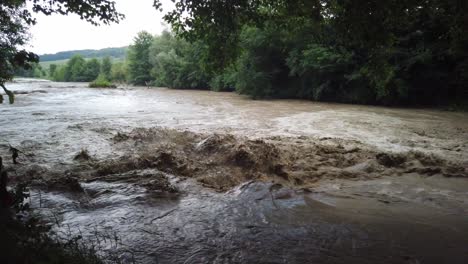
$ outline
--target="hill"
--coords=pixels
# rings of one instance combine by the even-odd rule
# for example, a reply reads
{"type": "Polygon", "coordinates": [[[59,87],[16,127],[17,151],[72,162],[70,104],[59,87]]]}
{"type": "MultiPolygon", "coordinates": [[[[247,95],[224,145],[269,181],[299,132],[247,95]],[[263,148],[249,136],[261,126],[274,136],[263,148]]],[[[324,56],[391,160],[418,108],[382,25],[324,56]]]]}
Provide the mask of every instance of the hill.
{"type": "Polygon", "coordinates": [[[59,52],[54,54],[48,54],[40,55],[40,62],[56,61],[60,61],[67,60],[73,56],[79,54],[85,58],[101,58],[109,56],[115,59],[123,59],[125,58],[128,47],[118,47],[116,48],[108,48],[96,50],[89,49],[83,50],[76,50],[59,52]]]}

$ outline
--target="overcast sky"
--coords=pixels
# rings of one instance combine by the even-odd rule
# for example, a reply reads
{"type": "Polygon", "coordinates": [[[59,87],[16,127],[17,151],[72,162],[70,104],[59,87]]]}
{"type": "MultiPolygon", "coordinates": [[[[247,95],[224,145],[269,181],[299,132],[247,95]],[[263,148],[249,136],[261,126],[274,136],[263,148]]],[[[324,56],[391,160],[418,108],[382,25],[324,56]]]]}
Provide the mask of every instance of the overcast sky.
{"type": "MultiPolygon", "coordinates": [[[[145,30],[153,34],[157,34],[166,28],[162,19],[163,14],[155,9],[152,5],[153,0],[115,0],[117,10],[122,13],[127,17],[118,24],[113,24],[109,26],[103,25],[97,27],[79,19],[77,15],[62,16],[57,14],[48,16],[36,14],[38,23],[30,29],[31,35],[30,46],[30,50],[38,54],[55,53],[60,51],[86,49],[99,49],[109,47],[119,47],[129,45],[139,31],[145,30]]],[[[171,0],[163,0],[163,5],[164,11],[169,10],[172,6],[171,0]]]]}

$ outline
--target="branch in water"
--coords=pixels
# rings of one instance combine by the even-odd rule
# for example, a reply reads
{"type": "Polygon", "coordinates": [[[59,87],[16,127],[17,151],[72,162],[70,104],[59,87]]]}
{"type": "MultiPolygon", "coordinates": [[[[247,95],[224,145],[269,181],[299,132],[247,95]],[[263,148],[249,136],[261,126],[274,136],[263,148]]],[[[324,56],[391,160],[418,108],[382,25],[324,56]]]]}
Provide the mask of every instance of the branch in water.
{"type": "MultiPolygon", "coordinates": [[[[9,103],[12,104],[14,103],[14,99],[15,99],[13,92],[12,92],[5,87],[3,83],[0,84],[0,85],[8,96],[9,99],[9,103]]],[[[3,95],[0,95],[0,104],[3,103],[3,95]]]]}

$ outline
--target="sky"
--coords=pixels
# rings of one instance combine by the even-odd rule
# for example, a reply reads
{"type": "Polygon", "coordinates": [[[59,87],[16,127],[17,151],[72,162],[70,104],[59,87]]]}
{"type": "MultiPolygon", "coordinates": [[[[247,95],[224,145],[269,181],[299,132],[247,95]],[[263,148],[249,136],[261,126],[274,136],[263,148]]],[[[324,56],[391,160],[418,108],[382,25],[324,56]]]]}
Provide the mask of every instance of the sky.
{"type": "MultiPolygon", "coordinates": [[[[125,14],[126,18],[117,24],[94,26],[87,22],[82,20],[76,15],[63,16],[56,14],[50,16],[46,16],[41,14],[34,14],[37,19],[37,24],[29,29],[31,36],[28,49],[38,54],[46,54],[69,50],[94,49],[98,49],[110,47],[120,47],[129,45],[138,32],[145,30],[153,34],[158,34],[168,27],[162,19],[163,13],[159,12],[152,6],[153,0],[115,0],[116,4],[116,8],[118,12],[125,14]]],[[[164,12],[171,9],[173,3],[169,0],[162,0],[164,12]]]]}

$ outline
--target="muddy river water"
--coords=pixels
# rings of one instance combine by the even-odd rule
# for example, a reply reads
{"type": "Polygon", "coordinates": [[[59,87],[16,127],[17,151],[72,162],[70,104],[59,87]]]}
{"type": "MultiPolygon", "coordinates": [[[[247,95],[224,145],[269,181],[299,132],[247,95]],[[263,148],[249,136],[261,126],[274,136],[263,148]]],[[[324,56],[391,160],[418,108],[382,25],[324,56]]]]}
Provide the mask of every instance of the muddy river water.
{"type": "MultiPolygon", "coordinates": [[[[102,245],[101,251],[114,255],[121,263],[468,263],[468,178],[418,175],[413,173],[367,179],[324,179],[308,189],[282,186],[270,181],[249,181],[223,192],[204,187],[193,179],[151,169],[134,171],[135,175],[163,175],[179,190],[179,194],[155,192],[142,185],[121,181],[94,180],[80,182],[83,192],[74,193],[58,190],[32,189],[32,207],[39,208],[44,217],[54,223],[53,231],[69,236],[80,234],[102,245]]],[[[120,155],[123,149],[114,147],[111,138],[117,134],[140,128],[160,127],[205,134],[219,133],[256,139],[271,137],[286,137],[337,138],[366,145],[370,148],[391,153],[414,151],[432,154],[468,167],[468,114],[422,109],[408,109],[317,103],[289,100],[255,101],[230,93],[123,87],[116,89],[90,89],[79,83],[56,83],[45,81],[19,80],[6,86],[17,94],[14,105],[0,104],[0,156],[8,156],[8,143],[35,155],[31,158],[24,157],[19,161],[49,168],[77,164],[72,158],[82,149],[87,149],[97,160],[104,160],[120,155]]]]}

